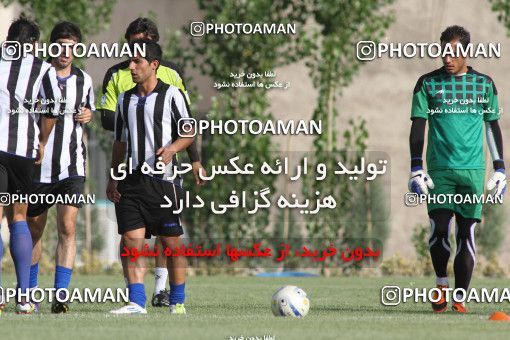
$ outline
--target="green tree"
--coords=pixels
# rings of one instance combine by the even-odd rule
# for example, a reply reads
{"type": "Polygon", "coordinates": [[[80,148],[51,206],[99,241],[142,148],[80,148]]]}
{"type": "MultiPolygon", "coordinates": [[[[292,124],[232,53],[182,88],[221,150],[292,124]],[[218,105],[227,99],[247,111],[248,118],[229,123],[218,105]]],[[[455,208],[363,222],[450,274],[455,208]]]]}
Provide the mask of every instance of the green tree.
{"type": "Polygon", "coordinates": [[[41,29],[41,41],[47,41],[54,25],[61,21],[69,21],[75,23],[80,27],[84,39],[107,29],[109,25],[112,11],[117,0],[71,0],[0,0],[0,3],[5,6],[17,3],[22,6],[23,14],[36,20],[41,29]]]}
{"type": "Polygon", "coordinates": [[[377,41],[383,36],[385,31],[394,19],[393,13],[387,8],[394,0],[360,0],[354,1],[344,0],[340,1],[332,0],[314,0],[312,10],[313,16],[319,28],[313,31],[310,41],[314,42],[313,53],[307,63],[315,86],[319,92],[317,107],[312,118],[322,120],[326,127],[326,131],[315,139],[314,144],[317,151],[334,151],[336,147],[336,134],[334,126],[338,113],[335,105],[338,97],[341,93],[342,88],[348,86],[363,63],[357,59],[355,48],[358,41],[366,40],[377,41]]]}
{"type": "Polygon", "coordinates": [[[510,1],[508,0],[488,0],[491,5],[492,12],[493,11],[497,13],[498,22],[499,20],[504,25],[507,30],[507,35],[510,35],[510,1]]]}
{"type": "MultiPolygon", "coordinates": [[[[480,246],[481,253],[488,258],[492,256],[495,256],[500,249],[504,239],[505,218],[506,219],[504,208],[498,205],[492,205],[488,204],[484,206],[482,214],[482,222],[477,227],[477,242],[480,246]]],[[[507,31],[507,35],[510,36],[510,0],[489,0],[492,10],[497,13],[498,20],[503,24],[507,31]]]]}
{"type": "MultiPolygon", "coordinates": [[[[314,163],[328,164],[330,168],[334,168],[334,160],[341,161],[345,164],[357,164],[366,151],[368,135],[364,120],[350,120],[349,126],[343,133],[342,147],[338,147],[336,130],[335,126],[338,115],[336,104],[343,88],[349,85],[362,64],[357,58],[355,48],[358,41],[367,40],[378,41],[395,18],[388,6],[394,1],[390,0],[362,0],[354,1],[314,0],[311,7],[311,13],[318,26],[312,31],[310,40],[313,44],[312,53],[307,62],[313,82],[319,93],[313,119],[322,121],[324,132],[314,139],[314,163]]],[[[345,177],[328,176],[322,181],[307,180],[303,187],[303,194],[308,197],[317,190],[325,194],[331,194],[339,200],[336,210],[322,212],[319,217],[308,219],[307,229],[310,236],[332,239],[339,237],[348,238],[370,237],[384,240],[388,233],[387,215],[388,210],[383,197],[388,194],[387,188],[373,183],[368,184],[361,181],[352,181],[345,177]]]]}
{"type": "Polygon", "coordinates": [[[482,222],[478,224],[475,229],[476,233],[476,241],[481,254],[488,258],[496,256],[501,248],[504,240],[504,228],[506,216],[504,207],[498,204],[485,204],[482,213],[482,222]]]}
{"type": "MultiPolygon", "coordinates": [[[[172,48],[176,52],[168,57],[179,64],[198,67],[202,74],[216,82],[233,81],[229,74],[243,72],[265,72],[300,59],[305,53],[305,47],[300,42],[304,35],[303,29],[297,36],[279,35],[206,35],[200,38],[192,37],[186,26],[185,31],[191,48],[179,50],[172,48]]],[[[306,17],[306,7],[301,2],[284,0],[260,0],[245,2],[229,0],[197,2],[204,15],[201,21],[223,23],[239,22],[250,23],[271,22],[304,24],[306,17]]],[[[264,230],[268,224],[268,212],[260,212],[251,217],[242,209],[237,209],[226,215],[216,215],[206,209],[205,211],[189,211],[188,217],[192,226],[189,230],[192,237],[203,237],[235,239],[254,237],[259,239],[264,236],[264,230]]],[[[223,164],[232,156],[240,155],[239,164],[253,163],[257,169],[264,161],[269,162],[275,158],[271,151],[271,140],[269,136],[262,136],[238,135],[213,135],[203,141],[202,153],[205,164],[214,165],[223,164]]],[[[264,88],[230,88],[219,91],[212,99],[211,108],[207,115],[207,119],[227,119],[269,120],[273,118],[269,112],[268,90],[264,88]]],[[[251,192],[268,187],[274,194],[274,178],[258,174],[247,176],[216,177],[200,190],[200,196],[207,202],[219,202],[226,201],[232,190],[251,192]]],[[[172,45],[177,43],[174,38],[172,45]]]]}

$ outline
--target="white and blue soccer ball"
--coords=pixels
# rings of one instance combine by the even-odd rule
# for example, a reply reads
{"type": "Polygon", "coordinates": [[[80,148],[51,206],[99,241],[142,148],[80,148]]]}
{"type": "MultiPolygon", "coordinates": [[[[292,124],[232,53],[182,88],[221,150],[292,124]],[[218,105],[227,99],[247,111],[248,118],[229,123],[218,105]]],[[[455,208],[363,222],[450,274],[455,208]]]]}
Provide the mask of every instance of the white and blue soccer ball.
{"type": "Polygon", "coordinates": [[[298,287],[289,285],[280,288],[273,294],[271,306],[273,314],[276,316],[282,316],[286,317],[288,316],[300,318],[305,316],[308,314],[310,305],[309,300],[305,291],[298,287]]]}

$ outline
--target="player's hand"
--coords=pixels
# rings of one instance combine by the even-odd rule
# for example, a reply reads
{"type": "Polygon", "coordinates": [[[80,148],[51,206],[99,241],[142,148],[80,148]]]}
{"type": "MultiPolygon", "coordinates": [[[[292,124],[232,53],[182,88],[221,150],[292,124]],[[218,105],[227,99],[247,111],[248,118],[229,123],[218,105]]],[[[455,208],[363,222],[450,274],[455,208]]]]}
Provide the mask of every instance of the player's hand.
{"type": "Polygon", "coordinates": [[[427,173],[424,172],[422,168],[411,172],[408,187],[411,192],[418,194],[424,194],[429,195],[429,189],[434,189],[434,184],[432,180],[427,173]]]}
{"type": "Polygon", "coordinates": [[[205,180],[203,180],[200,176],[201,173],[203,177],[207,176],[207,174],[205,169],[202,165],[200,161],[197,161],[192,163],[192,168],[195,179],[198,186],[201,186],[205,184],[205,180]]]}
{"type": "Polygon", "coordinates": [[[81,106],[80,111],[77,115],[74,116],[75,121],[79,122],[77,123],[85,124],[89,123],[92,119],[92,112],[89,108],[83,107],[82,108],[81,106]]]}
{"type": "Polygon", "coordinates": [[[505,193],[506,189],[506,179],[505,170],[503,169],[497,169],[492,176],[488,181],[486,186],[487,190],[491,191],[493,190],[492,194],[496,197],[501,196],[505,193]]]}
{"type": "Polygon", "coordinates": [[[156,156],[161,157],[165,165],[167,165],[172,161],[173,155],[176,153],[173,151],[168,147],[160,147],[156,152],[156,156]]]}
{"type": "Polygon", "coordinates": [[[39,147],[37,151],[37,157],[35,161],[36,166],[37,165],[40,165],[42,162],[44,155],[44,145],[40,143],[39,142],[39,147]]]}
{"type": "Polygon", "coordinates": [[[118,203],[120,201],[121,195],[118,191],[117,188],[118,183],[116,180],[110,179],[108,182],[107,188],[106,191],[107,198],[114,203],[118,203]]]}

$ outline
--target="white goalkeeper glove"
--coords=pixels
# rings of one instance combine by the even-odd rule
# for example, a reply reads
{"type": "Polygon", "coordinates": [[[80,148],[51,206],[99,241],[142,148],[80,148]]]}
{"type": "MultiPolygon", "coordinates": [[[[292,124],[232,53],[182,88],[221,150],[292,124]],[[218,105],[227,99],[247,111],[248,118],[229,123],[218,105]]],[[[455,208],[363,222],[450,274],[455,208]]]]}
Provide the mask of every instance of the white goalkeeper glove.
{"type": "Polygon", "coordinates": [[[487,190],[491,191],[494,190],[492,193],[495,197],[501,196],[505,193],[506,189],[506,177],[504,169],[499,169],[494,172],[493,176],[489,179],[486,186],[487,190]]]}
{"type": "Polygon", "coordinates": [[[422,170],[424,169],[418,169],[411,172],[408,187],[411,192],[421,195],[422,194],[429,195],[429,189],[434,189],[434,184],[432,180],[427,173],[422,170]]]}

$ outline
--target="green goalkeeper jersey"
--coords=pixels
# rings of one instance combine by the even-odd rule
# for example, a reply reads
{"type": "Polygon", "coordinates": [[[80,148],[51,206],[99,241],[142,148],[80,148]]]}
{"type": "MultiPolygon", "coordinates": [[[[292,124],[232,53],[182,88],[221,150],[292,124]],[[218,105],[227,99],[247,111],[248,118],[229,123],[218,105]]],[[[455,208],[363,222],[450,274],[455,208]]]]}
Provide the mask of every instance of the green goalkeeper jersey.
{"type": "Polygon", "coordinates": [[[469,66],[466,74],[456,76],[449,74],[442,68],[421,76],[415,86],[412,103],[411,119],[418,118],[428,119],[429,125],[427,150],[426,157],[428,170],[447,169],[485,169],[485,160],[483,149],[484,121],[498,120],[500,116],[497,97],[497,89],[492,79],[488,76],[477,72],[469,66]]]}

